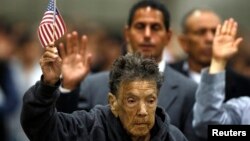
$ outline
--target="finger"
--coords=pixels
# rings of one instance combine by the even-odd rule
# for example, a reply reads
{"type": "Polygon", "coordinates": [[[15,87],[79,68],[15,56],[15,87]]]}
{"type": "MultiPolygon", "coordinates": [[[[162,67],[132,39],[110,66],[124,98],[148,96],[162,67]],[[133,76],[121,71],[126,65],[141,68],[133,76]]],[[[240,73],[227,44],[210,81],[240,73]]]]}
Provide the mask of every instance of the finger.
{"type": "Polygon", "coordinates": [[[237,33],[238,27],[238,23],[236,22],[234,22],[232,26],[232,29],[231,34],[233,37],[234,38],[235,38],[237,33]]]}
{"type": "Polygon", "coordinates": [[[228,30],[228,34],[231,35],[232,35],[232,33],[234,25],[235,22],[233,18],[230,18],[229,21],[228,30]]]}
{"type": "Polygon", "coordinates": [[[42,57],[53,58],[57,58],[58,57],[58,53],[57,48],[53,47],[48,47],[44,50],[46,51],[44,52],[42,57]]]}
{"type": "Polygon", "coordinates": [[[89,53],[88,53],[84,61],[84,64],[86,72],[87,74],[90,70],[90,68],[92,61],[92,55],[89,53]]]}
{"type": "Polygon", "coordinates": [[[43,58],[50,58],[55,59],[59,57],[58,54],[56,54],[52,52],[47,51],[43,54],[43,58]]]}
{"type": "Polygon", "coordinates": [[[45,49],[45,52],[50,52],[56,54],[58,54],[58,51],[56,47],[54,45],[53,47],[49,47],[45,49]]]}
{"type": "Polygon", "coordinates": [[[50,58],[42,57],[39,61],[40,66],[42,67],[48,64],[48,63],[52,63],[55,62],[56,59],[50,58]]]}
{"type": "Polygon", "coordinates": [[[243,38],[237,38],[237,39],[233,44],[233,46],[238,48],[239,44],[242,42],[243,38]]]}
{"type": "Polygon", "coordinates": [[[226,24],[225,31],[225,35],[229,35],[230,31],[230,29],[229,29],[231,25],[229,25],[233,22],[229,20],[231,19],[228,19],[226,24]]]}
{"type": "Polygon", "coordinates": [[[66,46],[65,51],[66,49],[65,55],[70,54],[71,50],[70,50],[72,47],[73,46],[72,41],[72,36],[69,32],[69,34],[67,34],[66,41],[66,46]]]}
{"type": "Polygon", "coordinates": [[[71,49],[72,52],[71,53],[77,54],[79,49],[77,49],[81,47],[79,47],[78,34],[78,33],[75,31],[72,33],[73,45],[71,49]]]}
{"type": "Polygon", "coordinates": [[[223,34],[226,34],[227,24],[228,26],[228,20],[225,20],[222,26],[221,33],[221,34],[225,35],[223,34]]]}
{"type": "Polygon", "coordinates": [[[221,32],[221,25],[219,24],[218,26],[217,24],[215,36],[219,36],[221,32]]]}
{"type": "Polygon", "coordinates": [[[50,58],[45,58],[41,60],[41,62],[42,64],[51,63],[56,61],[56,59],[50,58]]]}
{"type": "Polygon", "coordinates": [[[88,68],[88,72],[90,69],[91,64],[92,56],[89,52],[85,60],[86,68],[88,68]]]}
{"type": "Polygon", "coordinates": [[[61,63],[60,64],[62,63],[62,59],[59,57],[56,59],[57,63],[61,63]]]}
{"type": "Polygon", "coordinates": [[[63,43],[60,43],[58,49],[59,47],[59,51],[61,58],[62,56],[62,60],[64,58],[66,54],[65,47],[63,43]]]}
{"type": "Polygon", "coordinates": [[[233,35],[231,33],[234,22],[233,18],[230,18],[228,21],[228,25],[226,31],[227,29],[226,33],[229,35],[233,35]]]}
{"type": "Polygon", "coordinates": [[[62,60],[59,56],[55,61],[55,62],[57,65],[61,65],[62,64],[62,60]]]}
{"type": "Polygon", "coordinates": [[[87,40],[88,42],[87,36],[83,35],[81,39],[81,46],[79,50],[79,52],[82,56],[83,57],[85,58],[86,54],[87,46],[87,40]]]}
{"type": "Polygon", "coordinates": [[[48,46],[49,47],[54,47],[54,42],[50,42],[48,46]]]}

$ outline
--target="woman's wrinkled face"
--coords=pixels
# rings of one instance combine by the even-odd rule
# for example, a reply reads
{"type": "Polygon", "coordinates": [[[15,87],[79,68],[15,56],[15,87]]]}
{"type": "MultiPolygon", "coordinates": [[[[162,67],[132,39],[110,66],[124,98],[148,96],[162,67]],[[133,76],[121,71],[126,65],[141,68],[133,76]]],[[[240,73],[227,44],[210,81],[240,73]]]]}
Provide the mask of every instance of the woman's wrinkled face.
{"type": "Polygon", "coordinates": [[[155,113],[157,105],[157,86],[155,82],[153,81],[139,80],[134,81],[125,83],[121,83],[121,85],[118,91],[117,106],[118,116],[127,132],[131,135],[134,136],[144,136],[150,133],[150,131],[152,128],[155,122],[155,113]]]}

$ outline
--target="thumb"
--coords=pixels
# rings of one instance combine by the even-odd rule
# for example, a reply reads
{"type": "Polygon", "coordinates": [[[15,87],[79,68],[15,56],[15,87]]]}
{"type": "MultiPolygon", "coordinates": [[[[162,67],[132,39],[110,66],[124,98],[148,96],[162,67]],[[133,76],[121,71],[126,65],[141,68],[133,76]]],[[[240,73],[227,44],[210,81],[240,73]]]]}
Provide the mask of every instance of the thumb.
{"type": "Polygon", "coordinates": [[[54,47],[54,42],[50,42],[48,46],[49,47],[54,47]]]}
{"type": "Polygon", "coordinates": [[[90,54],[87,54],[86,61],[87,62],[85,62],[88,67],[92,66],[91,65],[92,59],[92,54],[88,53],[90,54]]]}
{"type": "Polygon", "coordinates": [[[243,38],[237,38],[237,39],[233,44],[234,47],[238,47],[241,42],[242,42],[243,38]]]}

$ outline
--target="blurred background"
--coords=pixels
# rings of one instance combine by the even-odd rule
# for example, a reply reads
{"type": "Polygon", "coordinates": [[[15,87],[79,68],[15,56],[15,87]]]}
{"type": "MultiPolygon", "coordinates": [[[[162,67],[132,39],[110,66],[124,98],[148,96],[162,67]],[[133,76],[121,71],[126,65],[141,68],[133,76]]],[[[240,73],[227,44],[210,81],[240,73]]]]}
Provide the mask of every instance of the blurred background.
{"type": "MultiPolygon", "coordinates": [[[[122,37],[123,28],[127,18],[129,9],[135,0],[57,0],[57,5],[70,31],[81,28],[83,30],[91,29],[84,26],[92,25],[92,29],[97,26],[122,37]]],[[[240,25],[242,31],[247,32],[250,30],[248,15],[248,11],[250,6],[250,1],[246,0],[241,0],[239,1],[233,0],[169,0],[160,0],[169,8],[171,15],[172,19],[171,26],[173,30],[175,35],[179,34],[180,30],[180,23],[183,16],[186,12],[193,8],[200,7],[209,8],[213,10],[220,15],[222,19],[232,17],[236,19],[240,25]]],[[[25,26],[20,24],[27,24],[30,29],[35,30],[38,26],[40,21],[47,6],[48,0],[1,0],[0,5],[0,15],[4,15],[12,22],[19,22],[19,26],[25,26]]],[[[175,45],[175,54],[178,59],[183,56],[183,52],[178,49],[178,45],[175,45]]]]}
{"type": "MultiPolygon", "coordinates": [[[[5,138],[9,141],[25,141],[27,140],[20,126],[20,114],[22,101],[22,97],[25,91],[38,80],[40,79],[41,73],[38,61],[43,51],[37,37],[36,31],[39,24],[47,7],[48,0],[0,0],[0,131],[1,141],[5,138]]],[[[124,53],[123,29],[127,19],[129,10],[136,0],[57,0],[57,6],[67,26],[69,32],[76,30],[83,34],[88,34],[90,50],[94,55],[94,64],[92,67],[92,72],[96,72],[108,70],[113,60],[118,56],[124,53]]],[[[232,17],[239,23],[240,29],[240,34],[245,38],[242,44],[242,48],[233,62],[240,62],[241,65],[236,66],[239,72],[246,76],[250,77],[250,59],[249,40],[250,22],[248,14],[250,7],[250,0],[160,0],[166,5],[170,12],[171,16],[171,27],[173,31],[173,37],[168,49],[171,54],[171,61],[174,62],[187,57],[179,45],[177,38],[181,31],[181,20],[186,12],[194,8],[202,7],[211,9],[218,13],[223,20],[232,17]]]]}
{"type": "MultiPolygon", "coordinates": [[[[67,23],[71,23],[72,21],[77,22],[89,21],[93,22],[97,22],[115,30],[119,32],[123,26],[126,20],[130,6],[137,0],[57,0],[57,4],[64,18],[67,23]]],[[[227,1],[218,0],[161,0],[169,9],[171,13],[172,17],[172,27],[178,31],[180,21],[183,15],[189,10],[196,7],[206,7],[210,8],[214,10],[221,15],[222,18],[234,17],[238,22],[247,27],[250,28],[249,26],[248,12],[250,5],[250,1],[246,0],[242,0],[238,1],[234,0],[225,0],[227,1]]],[[[10,17],[12,21],[19,20],[24,21],[33,25],[38,25],[39,22],[47,5],[48,0],[1,0],[0,5],[0,14],[10,17]]]]}
{"type": "MultiPolygon", "coordinates": [[[[129,9],[135,0],[57,0],[57,5],[70,31],[80,28],[87,31],[88,27],[84,28],[84,26],[93,26],[90,28],[95,28],[98,26],[118,35],[122,37],[123,28],[127,18],[129,9]]],[[[232,17],[236,19],[240,25],[243,30],[242,31],[248,32],[250,29],[248,16],[248,12],[250,5],[250,1],[246,0],[242,0],[238,1],[234,0],[187,0],[160,0],[169,8],[171,15],[172,19],[171,26],[174,32],[174,35],[179,34],[180,30],[180,23],[182,18],[185,13],[191,9],[198,7],[202,7],[209,8],[213,10],[220,15],[222,19],[232,17]]],[[[35,30],[38,26],[40,21],[47,6],[48,0],[1,0],[0,5],[0,15],[6,16],[10,21],[15,23],[19,22],[19,27],[20,26],[25,26],[20,24],[27,24],[30,29],[35,30]]],[[[182,52],[180,52],[176,57],[181,57],[182,52]]],[[[176,47],[178,51],[178,47],[176,47]]]]}

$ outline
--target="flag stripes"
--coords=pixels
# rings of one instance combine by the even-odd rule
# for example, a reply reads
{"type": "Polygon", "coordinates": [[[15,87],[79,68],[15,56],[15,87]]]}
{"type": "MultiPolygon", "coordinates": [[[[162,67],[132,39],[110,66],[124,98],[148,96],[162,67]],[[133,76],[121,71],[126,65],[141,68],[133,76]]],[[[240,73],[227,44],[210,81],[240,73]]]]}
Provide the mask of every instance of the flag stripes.
{"type": "Polygon", "coordinates": [[[62,37],[65,33],[66,31],[66,27],[64,22],[57,8],[55,11],[56,12],[54,15],[54,5],[53,0],[50,0],[47,11],[45,12],[41,22],[38,28],[38,35],[40,42],[44,48],[45,47],[48,46],[49,43],[57,40],[62,37]],[[55,15],[55,20],[54,18],[55,15]]]}

